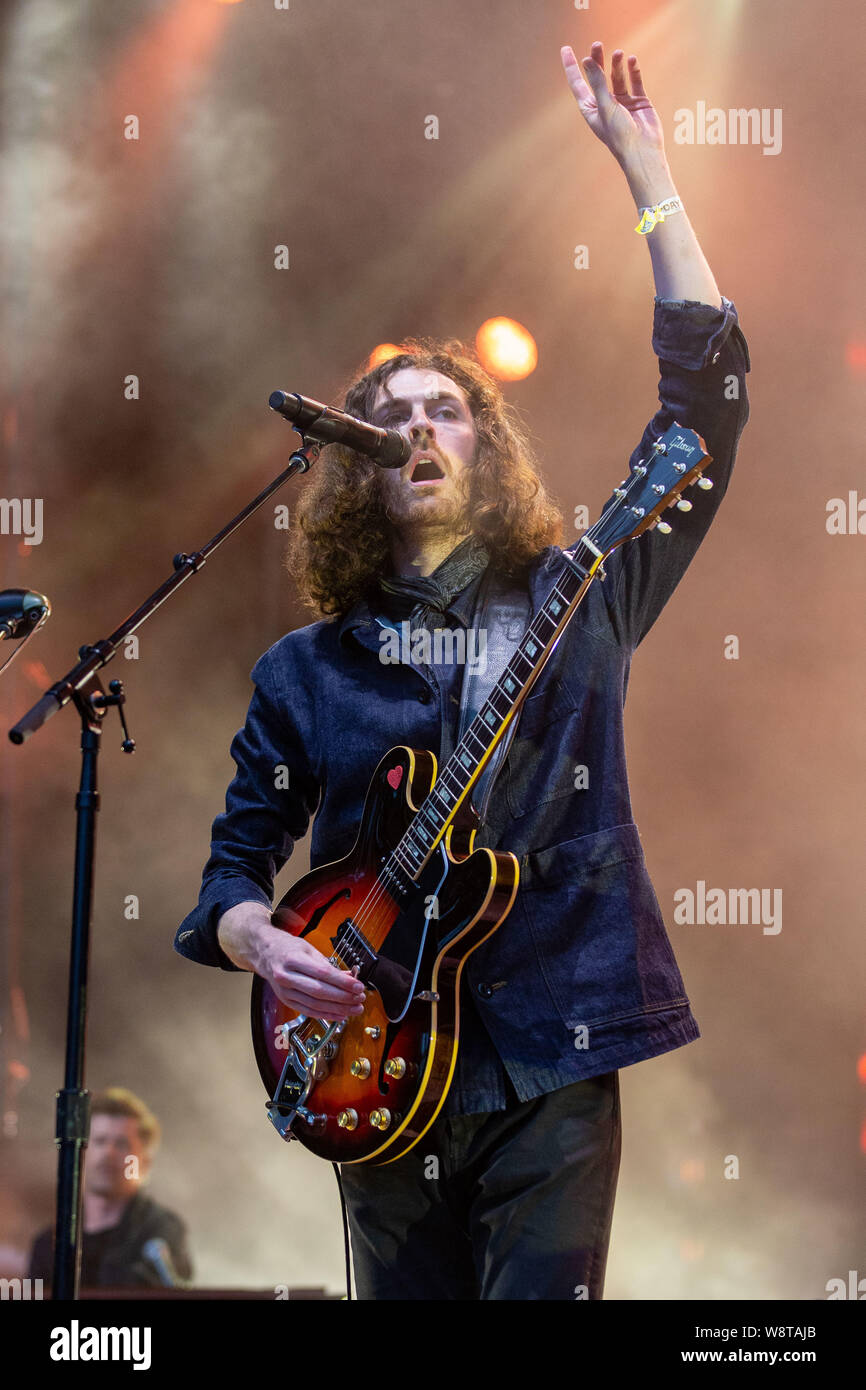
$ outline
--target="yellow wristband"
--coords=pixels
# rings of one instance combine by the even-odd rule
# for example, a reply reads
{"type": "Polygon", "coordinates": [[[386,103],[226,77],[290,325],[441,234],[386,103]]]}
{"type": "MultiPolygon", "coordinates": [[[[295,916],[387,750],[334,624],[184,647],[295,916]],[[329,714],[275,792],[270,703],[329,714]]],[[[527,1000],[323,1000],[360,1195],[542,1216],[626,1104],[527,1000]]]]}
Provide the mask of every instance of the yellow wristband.
{"type": "Polygon", "coordinates": [[[684,210],[680,197],[670,197],[651,208],[646,207],[639,209],[641,216],[640,221],[634,230],[640,234],[646,235],[652,231],[657,224],[664,221],[666,216],[684,210]]]}

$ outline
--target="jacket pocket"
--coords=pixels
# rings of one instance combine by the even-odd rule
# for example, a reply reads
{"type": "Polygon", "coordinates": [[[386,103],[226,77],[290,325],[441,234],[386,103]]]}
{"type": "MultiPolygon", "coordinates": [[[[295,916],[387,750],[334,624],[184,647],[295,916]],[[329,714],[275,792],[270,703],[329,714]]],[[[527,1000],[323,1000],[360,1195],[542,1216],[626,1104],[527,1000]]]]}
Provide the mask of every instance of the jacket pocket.
{"type": "Polygon", "coordinates": [[[521,863],[521,883],[531,936],[541,972],[566,1027],[589,1026],[592,1047],[592,1029],[621,1018],[687,1003],[683,985],[645,862],[636,824],[626,823],[526,854],[521,863]]]}

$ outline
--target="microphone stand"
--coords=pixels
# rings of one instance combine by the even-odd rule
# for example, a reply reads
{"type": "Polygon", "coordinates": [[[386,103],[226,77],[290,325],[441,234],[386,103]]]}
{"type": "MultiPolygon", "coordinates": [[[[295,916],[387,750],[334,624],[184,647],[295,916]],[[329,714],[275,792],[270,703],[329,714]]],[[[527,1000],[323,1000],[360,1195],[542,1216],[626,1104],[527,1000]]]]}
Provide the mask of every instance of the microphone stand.
{"type": "Polygon", "coordinates": [[[305,437],[299,428],[303,444],[291,455],[287,468],[203,547],[193,554],[179,553],[173,559],[174,573],[147,598],[110,636],[79,648],[80,662],[46,692],[9,732],[10,741],[20,746],[71,700],[80,714],[82,764],[76,806],[76,836],[64,1085],[57,1093],[55,1140],[59,1150],[52,1300],[76,1300],[79,1295],[83,1161],[90,1128],[90,1095],[84,1088],[88,964],[92,910],[96,817],[99,807],[97,772],[102,721],[109,706],[116,704],[124,732],[123,751],[130,754],[136,747],[128,732],[123,710],[125,699],[121,680],[110,681],[107,695],[96,673],[115,656],[120,644],[192,575],[198,573],[211,553],[295,473],[305,473],[317,459],[323,445],[305,437]]]}

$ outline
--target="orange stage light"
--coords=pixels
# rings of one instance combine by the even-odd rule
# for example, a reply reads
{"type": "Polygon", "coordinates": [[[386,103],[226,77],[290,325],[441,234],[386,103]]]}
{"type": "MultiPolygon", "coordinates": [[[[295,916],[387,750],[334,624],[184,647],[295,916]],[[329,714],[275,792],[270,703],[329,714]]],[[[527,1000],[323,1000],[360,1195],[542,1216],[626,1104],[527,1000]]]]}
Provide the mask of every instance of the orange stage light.
{"type": "Polygon", "coordinates": [[[857,1074],[860,1081],[866,1084],[866,1053],[860,1055],[857,1061],[857,1074]]]}
{"type": "Polygon", "coordinates": [[[384,362],[400,354],[403,350],[400,346],[390,343],[384,343],[377,346],[369,355],[367,370],[369,371],[380,365],[384,362]]]}
{"type": "Polygon", "coordinates": [[[527,329],[514,320],[506,317],[490,318],[482,324],[476,335],[476,345],[481,362],[489,373],[498,379],[512,381],[524,379],[536,368],[538,358],[537,347],[534,339],[527,329]]]}
{"type": "Polygon", "coordinates": [[[846,364],[852,372],[861,373],[866,372],[866,340],[859,340],[855,339],[848,342],[846,346],[846,364]]]}

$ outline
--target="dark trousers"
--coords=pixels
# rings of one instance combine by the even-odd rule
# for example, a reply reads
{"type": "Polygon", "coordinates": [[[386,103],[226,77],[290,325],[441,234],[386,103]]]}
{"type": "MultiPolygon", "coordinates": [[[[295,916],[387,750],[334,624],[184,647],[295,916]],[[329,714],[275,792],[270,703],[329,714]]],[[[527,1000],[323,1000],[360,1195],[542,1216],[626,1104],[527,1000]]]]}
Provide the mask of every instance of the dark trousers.
{"type": "Polygon", "coordinates": [[[384,1166],[344,1165],[340,1171],[349,1220],[358,1300],[570,1300],[602,1297],[621,1146],[618,1071],[613,1071],[521,1103],[509,1085],[506,1111],[441,1117],[406,1156],[384,1166]]]}

